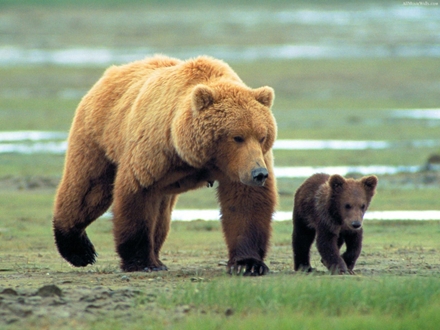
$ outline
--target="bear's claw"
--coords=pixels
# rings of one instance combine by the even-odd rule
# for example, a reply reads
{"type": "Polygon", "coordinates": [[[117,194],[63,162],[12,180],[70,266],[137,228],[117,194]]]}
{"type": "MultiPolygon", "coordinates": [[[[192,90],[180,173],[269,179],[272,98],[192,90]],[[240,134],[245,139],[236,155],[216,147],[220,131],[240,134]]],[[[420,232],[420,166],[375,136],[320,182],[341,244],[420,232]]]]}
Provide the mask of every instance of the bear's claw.
{"type": "Polygon", "coordinates": [[[146,272],[163,271],[168,271],[168,269],[165,265],[161,265],[157,267],[146,267],[142,270],[146,272]]]}
{"type": "Polygon", "coordinates": [[[228,273],[231,275],[256,276],[260,276],[265,275],[269,273],[269,269],[265,263],[259,260],[252,258],[245,258],[247,259],[242,259],[232,262],[228,263],[228,273]]]}

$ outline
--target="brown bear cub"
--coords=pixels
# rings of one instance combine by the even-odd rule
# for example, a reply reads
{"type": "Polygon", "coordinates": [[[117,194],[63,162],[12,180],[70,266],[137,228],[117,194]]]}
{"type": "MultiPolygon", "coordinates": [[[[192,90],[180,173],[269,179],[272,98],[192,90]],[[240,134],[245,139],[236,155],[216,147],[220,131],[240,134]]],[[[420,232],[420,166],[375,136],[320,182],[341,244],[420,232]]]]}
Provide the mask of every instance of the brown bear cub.
{"type": "Polygon", "coordinates": [[[277,201],[272,155],[272,148],[276,135],[276,124],[271,109],[274,97],[273,89],[266,86],[254,89],[248,87],[228,65],[220,60],[205,56],[184,61],[160,55],[124,65],[110,67],[82,100],[77,109],[69,135],[64,172],[55,200],[53,226],[56,245],[61,255],[74,266],[82,267],[95,262],[96,252],[86,233],[87,227],[113,204],[113,232],[117,252],[121,259],[121,268],[125,271],[158,271],[167,269],[158,256],[170,229],[171,213],[179,194],[189,190],[209,186],[217,182],[217,194],[221,210],[221,223],[229,254],[228,269],[230,273],[249,275],[265,275],[269,270],[264,261],[269,244],[272,217],[277,201]]]}
{"type": "Polygon", "coordinates": [[[310,272],[312,268],[310,264],[310,249],[316,235],[316,242],[317,248],[322,258],[322,262],[332,274],[354,274],[353,269],[361,252],[363,231],[362,224],[364,215],[375,192],[378,181],[376,176],[364,177],[358,180],[352,179],[346,179],[339,175],[330,175],[319,173],[308,178],[298,189],[295,195],[293,217],[294,228],[292,238],[292,242],[295,272],[299,270],[310,272]],[[345,242],[346,250],[341,256],[339,250],[345,242]]]}

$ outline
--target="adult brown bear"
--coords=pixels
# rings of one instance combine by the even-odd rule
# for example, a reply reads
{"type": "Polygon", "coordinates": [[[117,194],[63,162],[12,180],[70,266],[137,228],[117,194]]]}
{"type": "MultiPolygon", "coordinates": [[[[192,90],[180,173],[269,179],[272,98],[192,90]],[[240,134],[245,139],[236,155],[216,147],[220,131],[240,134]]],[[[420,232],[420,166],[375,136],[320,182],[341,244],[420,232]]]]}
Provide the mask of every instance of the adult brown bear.
{"type": "Polygon", "coordinates": [[[313,270],[310,264],[310,249],[316,235],[316,246],[322,258],[323,264],[334,274],[354,273],[353,268],[361,252],[363,233],[362,224],[364,215],[374,195],[378,181],[377,176],[368,176],[358,180],[346,179],[339,175],[330,175],[319,173],[308,178],[298,189],[295,194],[293,216],[294,228],[292,236],[292,244],[294,259],[294,271],[302,270],[309,271],[313,270]],[[341,256],[339,250],[345,242],[346,250],[341,256]]]}
{"type": "Polygon", "coordinates": [[[218,181],[218,197],[221,208],[221,222],[229,253],[228,271],[232,273],[243,273],[247,275],[262,275],[269,272],[264,260],[268,247],[271,231],[271,220],[277,200],[271,148],[276,137],[276,125],[271,109],[275,92],[269,87],[249,89],[226,63],[209,57],[200,57],[186,61],[160,56],[156,56],[128,64],[109,68],[78,105],[70,133],[63,177],[56,195],[53,223],[56,244],[61,255],[74,266],[84,266],[95,263],[96,252],[85,231],[86,227],[113,205],[114,238],[124,271],[154,271],[167,269],[158,256],[169,231],[171,213],[179,193],[218,181]]]}

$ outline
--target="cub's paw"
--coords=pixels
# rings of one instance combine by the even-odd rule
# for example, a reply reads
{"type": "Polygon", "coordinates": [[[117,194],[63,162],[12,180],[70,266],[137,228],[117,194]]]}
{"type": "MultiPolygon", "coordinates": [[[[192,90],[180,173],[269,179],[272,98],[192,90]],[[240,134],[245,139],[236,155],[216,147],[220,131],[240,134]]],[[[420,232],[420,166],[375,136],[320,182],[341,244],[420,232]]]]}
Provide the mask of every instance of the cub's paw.
{"type": "Polygon", "coordinates": [[[94,264],[97,254],[95,250],[93,245],[85,232],[81,232],[73,231],[65,233],[62,231],[54,228],[54,234],[56,243],[58,250],[62,257],[68,261],[71,265],[78,267],[84,267],[90,264],[94,264]]]}
{"type": "Polygon", "coordinates": [[[229,261],[227,267],[229,275],[233,275],[254,276],[258,276],[265,275],[269,273],[269,269],[266,264],[262,261],[254,258],[238,258],[229,261]]]}
{"type": "Polygon", "coordinates": [[[343,267],[339,265],[333,265],[329,267],[328,268],[329,272],[330,270],[331,275],[342,275],[353,274],[355,273],[349,270],[345,267],[343,267]]]}
{"type": "Polygon", "coordinates": [[[354,271],[349,269],[348,268],[343,260],[342,260],[337,264],[331,264],[327,262],[323,259],[321,259],[321,261],[328,269],[332,275],[346,275],[350,274],[351,275],[355,275],[354,271]]]}

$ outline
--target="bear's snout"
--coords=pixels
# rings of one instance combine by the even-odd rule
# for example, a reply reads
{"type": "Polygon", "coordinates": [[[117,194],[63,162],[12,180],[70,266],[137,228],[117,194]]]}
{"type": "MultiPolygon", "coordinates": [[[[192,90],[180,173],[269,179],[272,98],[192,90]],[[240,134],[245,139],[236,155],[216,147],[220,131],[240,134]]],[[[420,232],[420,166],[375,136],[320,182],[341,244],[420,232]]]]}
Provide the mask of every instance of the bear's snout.
{"type": "Polygon", "coordinates": [[[359,229],[363,226],[362,225],[361,221],[353,221],[351,224],[351,226],[355,229],[359,229]]]}
{"type": "Polygon", "coordinates": [[[268,177],[268,172],[266,168],[261,167],[252,170],[251,173],[253,183],[258,186],[263,186],[265,182],[268,177]]]}

